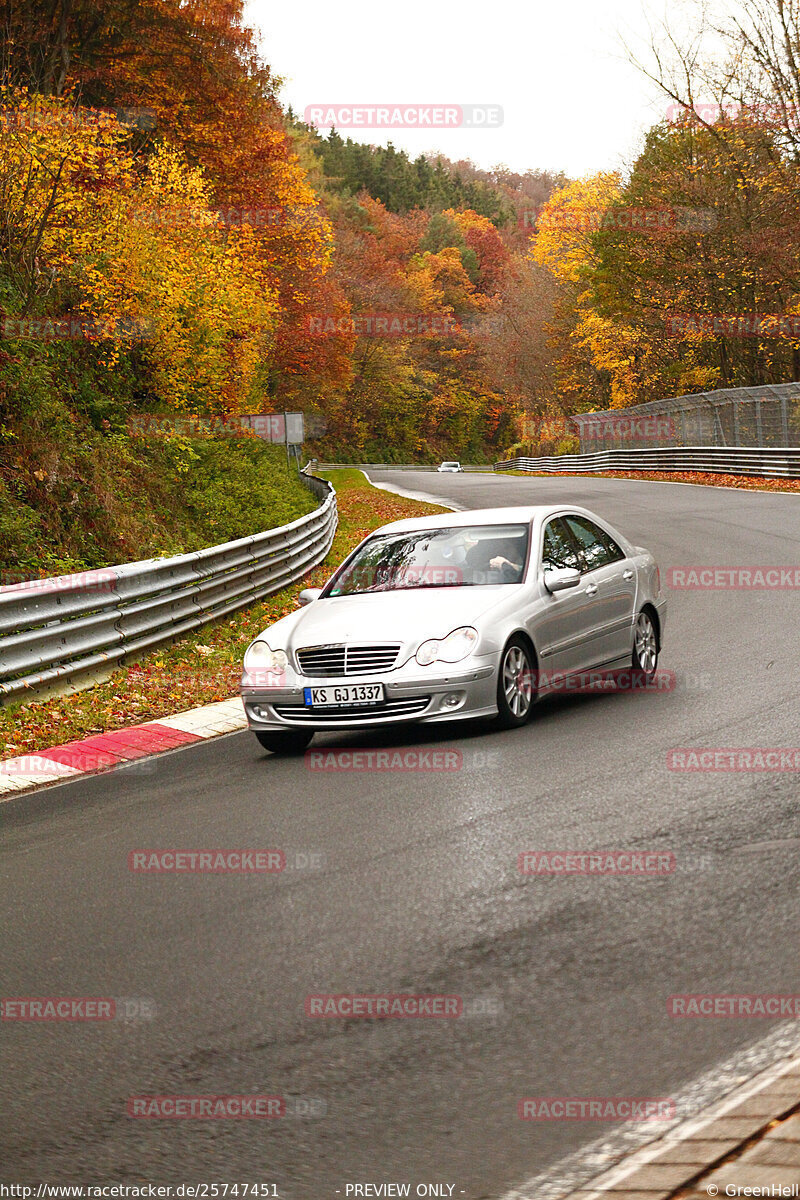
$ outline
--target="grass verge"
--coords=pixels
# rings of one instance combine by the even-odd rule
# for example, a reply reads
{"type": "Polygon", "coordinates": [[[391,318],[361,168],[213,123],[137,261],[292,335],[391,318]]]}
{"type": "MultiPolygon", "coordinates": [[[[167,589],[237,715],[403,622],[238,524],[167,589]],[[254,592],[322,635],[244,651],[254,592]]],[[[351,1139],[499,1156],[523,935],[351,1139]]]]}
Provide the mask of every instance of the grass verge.
{"type": "Polygon", "coordinates": [[[335,484],[340,523],[329,557],[301,581],[216,624],[207,626],[177,644],[152,653],[134,664],[115,671],[109,681],[77,694],[0,707],[0,759],[41,751],[58,744],[160,718],[201,705],[229,698],[237,693],[244,649],[260,630],[294,609],[299,591],[308,586],[321,586],[344,556],[372,530],[393,520],[442,512],[442,507],[404,498],[371,486],[359,470],[336,470],[323,473],[335,484]]]}

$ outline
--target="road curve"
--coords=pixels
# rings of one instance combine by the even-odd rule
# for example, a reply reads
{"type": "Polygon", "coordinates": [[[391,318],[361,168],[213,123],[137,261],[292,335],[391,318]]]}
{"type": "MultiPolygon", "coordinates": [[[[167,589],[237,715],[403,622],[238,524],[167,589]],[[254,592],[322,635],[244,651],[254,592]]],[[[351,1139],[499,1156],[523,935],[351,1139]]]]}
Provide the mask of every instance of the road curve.
{"type": "MultiPolygon", "coordinates": [[[[151,1019],[74,1024],[3,1022],[0,1028],[0,1179],[4,1182],[270,1182],[289,1200],[343,1196],[348,1183],[451,1183],[454,1196],[493,1197],[599,1136],[597,1123],[519,1121],[516,1102],[523,1096],[667,1096],[770,1031],[769,1021],[672,1019],[665,998],[679,992],[800,993],[798,942],[798,776],[787,773],[683,774],[667,770],[666,752],[678,746],[798,746],[798,592],[673,591],[662,666],[677,673],[673,692],[562,697],[545,703],[527,728],[505,734],[478,727],[319,737],[314,745],[447,749],[461,753],[460,771],[324,773],[266,755],[245,732],[170,753],[141,766],[66,784],[1,805],[3,894],[2,995],[108,996],[148,1001],[151,1019]],[[662,878],[523,878],[515,865],[523,850],[598,848],[673,851],[678,869],[662,878]],[[280,847],[296,866],[278,875],[140,875],[126,869],[129,850],[147,847],[280,847]],[[448,1020],[312,1020],[303,1011],[308,993],[388,992],[462,995],[470,1015],[448,1020]],[[284,1095],[291,1113],[276,1122],[135,1120],[125,1116],[129,1096],[213,1093],[284,1095]],[[309,1116],[295,1098],[324,1101],[325,1115],[309,1116]],[[302,853],[321,855],[319,870],[303,869],[302,853]]],[[[586,478],[526,479],[417,472],[373,475],[469,508],[566,499],[592,508],[656,553],[662,565],[787,565],[800,563],[800,497],[720,489],[586,478]]]]}

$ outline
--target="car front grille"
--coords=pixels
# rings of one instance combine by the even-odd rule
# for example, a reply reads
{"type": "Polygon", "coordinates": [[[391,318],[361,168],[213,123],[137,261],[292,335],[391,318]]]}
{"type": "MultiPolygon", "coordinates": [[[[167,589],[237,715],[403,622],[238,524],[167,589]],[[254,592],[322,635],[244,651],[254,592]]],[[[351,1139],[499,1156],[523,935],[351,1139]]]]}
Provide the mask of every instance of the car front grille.
{"type": "Polygon", "coordinates": [[[392,669],[395,663],[400,650],[400,644],[362,645],[341,644],[306,647],[297,650],[296,655],[302,674],[315,677],[339,677],[349,675],[364,675],[392,669]]]}
{"type": "Polygon", "coordinates": [[[367,706],[335,710],[323,709],[312,710],[301,706],[274,705],[274,712],[284,720],[317,725],[340,724],[350,721],[356,722],[364,719],[392,721],[400,717],[417,715],[423,712],[430,702],[430,696],[388,700],[379,705],[367,706]]]}

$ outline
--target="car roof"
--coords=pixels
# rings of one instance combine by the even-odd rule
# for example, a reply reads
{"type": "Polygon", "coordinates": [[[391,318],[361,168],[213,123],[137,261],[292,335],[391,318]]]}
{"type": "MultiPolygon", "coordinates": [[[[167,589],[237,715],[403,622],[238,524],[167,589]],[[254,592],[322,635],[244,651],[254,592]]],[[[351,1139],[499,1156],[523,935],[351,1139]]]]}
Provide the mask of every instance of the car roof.
{"type": "Polygon", "coordinates": [[[528,523],[537,518],[541,519],[553,513],[568,511],[596,519],[594,514],[579,505],[557,504],[497,508],[459,511],[400,520],[381,527],[375,533],[397,532],[478,525],[528,523]]]}

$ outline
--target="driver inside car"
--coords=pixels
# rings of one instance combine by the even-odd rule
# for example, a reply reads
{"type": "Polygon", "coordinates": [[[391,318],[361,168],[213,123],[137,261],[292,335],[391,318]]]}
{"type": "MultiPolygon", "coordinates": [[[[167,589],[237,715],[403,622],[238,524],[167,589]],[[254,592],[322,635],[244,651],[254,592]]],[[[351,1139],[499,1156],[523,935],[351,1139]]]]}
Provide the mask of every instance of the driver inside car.
{"type": "Polygon", "coordinates": [[[504,582],[520,582],[524,564],[524,555],[517,542],[508,540],[497,544],[493,547],[497,551],[489,561],[489,565],[492,570],[502,570],[504,582]]]}

